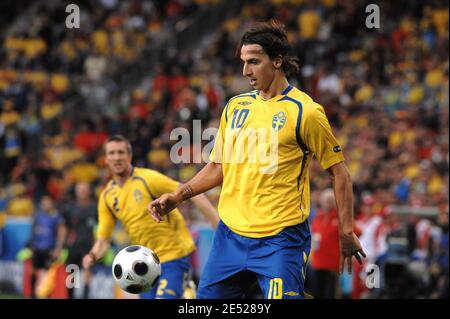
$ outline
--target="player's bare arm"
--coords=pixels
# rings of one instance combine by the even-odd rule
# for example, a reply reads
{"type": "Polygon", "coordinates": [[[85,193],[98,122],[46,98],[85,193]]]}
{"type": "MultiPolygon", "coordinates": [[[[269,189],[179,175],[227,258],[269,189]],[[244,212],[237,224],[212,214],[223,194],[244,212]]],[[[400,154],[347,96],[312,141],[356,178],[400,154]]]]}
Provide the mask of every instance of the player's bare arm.
{"type": "Polygon", "coordinates": [[[354,256],[361,265],[362,261],[362,257],[366,257],[359,241],[353,230],[353,193],[351,177],[347,167],[343,161],[330,167],[328,171],[331,177],[337,205],[338,209],[339,223],[340,255],[339,270],[341,274],[344,270],[345,263],[350,274],[352,271],[352,256],[354,256]]]}
{"type": "Polygon", "coordinates": [[[84,256],[82,262],[84,270],[85,269],[90,269],[95,263],[97,261],[103,257],[109,249],[111,240],[109,239],[97,239],[89,253],[84,256]]]}
{"type": "Polygon", "coordinates": [[[58,225],[57,236],[56,244],[54,249],[52,252],[52,257],[53,259],[57,259],[59,257],[60,253],[63,248],[67,235],[67,228],[65,224],[63,223],[62,223],[58,225]]]}
{"type": "Polygon", "coordinates": [[[182,202],[217,186],[221,184],[223,179],[222,166],[221,164],[210,162],[188,182],[180,187],[177,191],[170,193],[164,194],[149,204],[148,209],[154,219],[158,222],[162,221],[162,217],[177,207],[182,202]]]}

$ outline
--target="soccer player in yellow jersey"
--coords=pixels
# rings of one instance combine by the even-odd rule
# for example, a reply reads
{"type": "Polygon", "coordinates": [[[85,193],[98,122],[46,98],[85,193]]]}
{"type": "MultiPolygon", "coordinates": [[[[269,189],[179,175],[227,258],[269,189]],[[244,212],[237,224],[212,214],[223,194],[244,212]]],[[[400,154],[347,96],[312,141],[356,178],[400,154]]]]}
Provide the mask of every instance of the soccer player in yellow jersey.
{"type": "Polygon", "coordinates": [[[308,167],[314,155],[323,168],[329,172],[333,185],[339,214],[340,246],[340,269],[342,273],[345,263],[351,273],[353,255],[360,263],[365,254],[353,230],[353,201],[351,177],[345,164],[342,150],[334,136],[322,106],[313,101],[307,94],[289,84],[287,76],[298,71],[298,65],[295,58],[289,56],[289,46],[284,28],[275,22],[259,24],[245,33],[241,40],[240,57],[243,63],[243,75],[248,78],[255,91],[233,97],[225,106],[209,163],[191,180],[176,191],[163,195],[149,205],[148,209],[155,220],[159,221],[182,201],[221,184],[222,188],[218,209],[221,220],[216,231],[212,248],[198,287],[197,298],[241,298],[250,284],[257,280],[265,298],[304,298],[305,265],[308,259],[311,239],[308,221],[310,202],[308,167]]]}
{"type": "MultiPolygon", "coordinates": [[[[105,143],[104,147],[106,163],[112,174],[112,179],[102,191],[98,201],[98,238],[90,251],[83,259],[83,267],[88,269],[98,260],[103,257],[109,248],[116,220],[120,220],[132,243],[145,246],[155,251],[161,262],[161,276],[155,288],[147,293],[142,294],[140,298],[159,298],[168,299],[181,298],[183,294],[183,282],[189,269],[189,255],[195,250],[195,245],[182,216],[178,210],[173,211],[162,223],[156,223],[148,213],[146,207],[153,200],[167,192],[173,192],[179,187],[179,183],[162,174],[150,169],[135,167],[131,166],[132,152],[131,145],[126,138],[117,135],[109,138],[105,143]]],[[[219,220],[217,213],[204,194],[202,196],[192,197],[192,200],[215,228],[219,220]]]]}

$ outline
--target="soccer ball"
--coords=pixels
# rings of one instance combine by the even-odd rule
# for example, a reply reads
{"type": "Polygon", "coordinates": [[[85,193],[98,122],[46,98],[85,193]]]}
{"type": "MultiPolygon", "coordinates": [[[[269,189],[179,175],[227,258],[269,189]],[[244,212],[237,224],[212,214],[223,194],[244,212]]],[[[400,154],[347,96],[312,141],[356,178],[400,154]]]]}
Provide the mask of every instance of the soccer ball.
{"type": "Polygon", "coordinates": [[[161,272],[161,267],[159,259],[155,252],[146,247],[138,245],[133,245],[124,248],[115,256],[112,267],[112,273],[115,280],[121,289],[129,293],[138,294],[151,289],[155,286],[159,279],[161,272]]]}

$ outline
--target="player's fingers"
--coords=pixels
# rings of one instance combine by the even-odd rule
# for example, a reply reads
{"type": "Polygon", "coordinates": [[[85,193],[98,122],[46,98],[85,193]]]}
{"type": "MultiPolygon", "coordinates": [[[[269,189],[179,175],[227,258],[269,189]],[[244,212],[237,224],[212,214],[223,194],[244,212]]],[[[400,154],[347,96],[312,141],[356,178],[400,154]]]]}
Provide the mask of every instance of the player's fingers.
{"type": "Polygon", "coordinates": [[[156,200],[151,203],[156,203],[153,206],[157,209],[161,210],[165,204],[166,200],[166,199],[165,195],[164,195],[160,197],[156,200]]]}
{"type": "Polygon", "coordinates": [[[160,215],[156,210],[151,212],[152,217],[155,221],[159,223],[162,220],[160,215]]]}
{"type": "Polygon", "coordinates": [[[161,212],[161,208],[159,203],[157,203],[153,206],[152,207],[152,212],[155,214],[159,214],[161,212]]]}
{"type": "Polygon", "coordinates": [[[151,212],[155,211],[156,208],[159,204],[159,199],[157,199],[148,204],[147,209],[151,212]]]}
{"type": "Polygon", "coordinates": [[[357,251],[360,253],[365,259],[366,257],[366,253],[364,252],[362,248],[357,251]]]}
{"type": "Polygon", "coordinates": [[[360,255],[359,256],[359,252],[357,252],[355,253],[355,257],[360,265],[361,263],[362,265],[362,259],[360,255]]]}
{"type": "Polygon", "coordinates": [[[150,213],[153,218],[155,218],[154,216],[156,212],[156,207],[152,205],[154,205],[153,201],[152,203],[150,203],[147,207],[148,212],[150,213]]]}
{"type": "Polygon", "coordinates": [[[152,212],[160,212],[162,211],[161,207],[162,199],[160,198],[151,202],[148,206],[149,210],[152,212]]]}
{"type": "Polygon", "coordinates": [[[351,257],[347,257],[347,258],[348,274],[352,274],[352,257],[350,256],[351,257]]]}
{"type": "Polygon", "coordinates": [[[339,273],[342,274],[343,272],[344,262],[344,258],[342,254],[340,255],[339,266],[339,273]]]}

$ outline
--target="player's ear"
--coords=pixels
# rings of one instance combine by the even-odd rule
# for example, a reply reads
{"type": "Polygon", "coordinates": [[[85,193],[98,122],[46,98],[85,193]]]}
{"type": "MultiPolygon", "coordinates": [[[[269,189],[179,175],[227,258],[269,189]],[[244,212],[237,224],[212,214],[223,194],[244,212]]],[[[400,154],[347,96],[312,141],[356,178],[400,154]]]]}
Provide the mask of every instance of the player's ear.
{"type": "Polygon", "coordinates": [[[272,60],[272,62],[273,64],[276,69],[280,69],[282,65],[283,61],[282,56],[280,55],[276,57],[272,60]]]}

